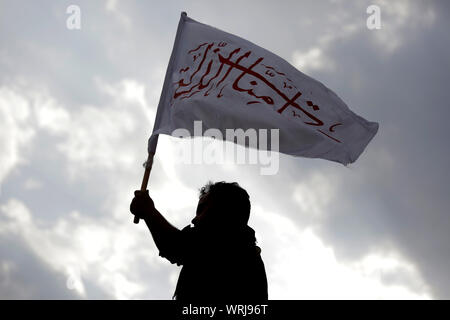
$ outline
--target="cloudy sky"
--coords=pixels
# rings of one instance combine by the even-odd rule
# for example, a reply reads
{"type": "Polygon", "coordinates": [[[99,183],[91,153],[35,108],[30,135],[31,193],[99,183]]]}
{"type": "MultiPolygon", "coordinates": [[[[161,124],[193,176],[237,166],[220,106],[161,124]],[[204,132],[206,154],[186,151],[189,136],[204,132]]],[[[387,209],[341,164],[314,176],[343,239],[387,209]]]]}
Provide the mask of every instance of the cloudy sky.
{"type": "Polygon", "coordinates": [[[448,127],[450,92],[450,6],[448,1],[225,1],[154,1],[0,1],[0,298],[79,299],[171,299],[180,268],[161,258],[144,224],[134,225],[128,209],[134,190],[139,188],[143,172],[147,140],[151,131],[163,80],[181,10],[197,20],[245,38],[281,56],[299,69],[330,87],[358,114],[381,125],[379,131],[357,162],[347,167],[329,161],[280,155],[279,173],[272,176],[262,176],[258,165],[189,165],[175,161],[176,138],[161,136],[148,189],[157,207],[177,227],[188,225],[195,212],[198,189],[209,180],[237,181],[250,193],[252,204],[251,226],[255,229],[268,273],[270,299],[418,299],[450,298],[450,220],[448,127]],[[69,30],[66,26],[67,6],[77,4],[81,10],[81,30],[69,30]],[[373,3],[381,8],[381,30],[368,30],[366,9],[373,3]]]}

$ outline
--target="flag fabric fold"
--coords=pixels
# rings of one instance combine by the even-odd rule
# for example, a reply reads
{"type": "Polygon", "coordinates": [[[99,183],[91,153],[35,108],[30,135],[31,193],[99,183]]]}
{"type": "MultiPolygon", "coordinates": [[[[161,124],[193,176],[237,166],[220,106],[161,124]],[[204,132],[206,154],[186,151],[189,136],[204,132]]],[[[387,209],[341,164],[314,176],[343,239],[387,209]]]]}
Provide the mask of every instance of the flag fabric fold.
{"type": "Polygon", "coordinates": [[[345,103],[332,91],[318,81],[304,74],[280,57],[242,38],[196,21],[190,18],[183,12],[180,19],[173,49],[168,66],[158,107],[152,135],[149,140],[148,151],[154,153],[159,133],[170,135],[176,129],[185,128],[194,136],[194,121],[201,120],[203,131],[212,128],[219,129],[226,140],[225,129],[279,129],[279,152],[295,156],[325,159],[338,162],[344,165],[355,162],[378,131],[378,123],[368,121],[351,111],[345,103]]]}

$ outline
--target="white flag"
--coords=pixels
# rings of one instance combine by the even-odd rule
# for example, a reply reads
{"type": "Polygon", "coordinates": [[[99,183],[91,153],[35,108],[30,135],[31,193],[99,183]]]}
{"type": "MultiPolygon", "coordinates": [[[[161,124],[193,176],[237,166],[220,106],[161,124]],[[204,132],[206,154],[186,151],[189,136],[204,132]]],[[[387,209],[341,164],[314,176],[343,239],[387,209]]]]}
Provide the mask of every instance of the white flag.
{"type": "Polygon", "coordinates": [[[149,153],[155,151],[158,134],[171,134],[175,129],[182,128],[186,129],[194,136],[194,121],[201,120],[203,131],[212,128],[219,129],[226,138],[225,130],[239,128],[244,129],[279,129],[279,152],[296,156],[325,159],[346,164],[355,162],[378,130],[378,123],[368,121],[352,112],[338,96],[324,85],[299,71],[282,58],[244,39],[191,19],[182,12],[159,103],[152,136],[149,141],[149,153]]]}

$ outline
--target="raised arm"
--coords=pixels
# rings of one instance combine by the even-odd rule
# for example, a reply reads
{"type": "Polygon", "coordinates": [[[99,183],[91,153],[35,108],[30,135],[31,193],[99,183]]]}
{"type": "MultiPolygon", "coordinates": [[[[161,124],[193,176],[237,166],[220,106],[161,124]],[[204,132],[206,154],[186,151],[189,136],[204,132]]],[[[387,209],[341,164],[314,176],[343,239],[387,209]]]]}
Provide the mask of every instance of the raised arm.
{"type": "Polygon", "coordinates": [[[149,197],[148,190],[144,192],[137,190],[133,199],[130,205],[130,209],[131,213],[138,216],[139,218],[144,219],[151,233],[156,245],[160,251],[166,251],[172,248],[177,235],[180,231],[166,220],[160,212],[155,208],[153,200],[149,197]]]}

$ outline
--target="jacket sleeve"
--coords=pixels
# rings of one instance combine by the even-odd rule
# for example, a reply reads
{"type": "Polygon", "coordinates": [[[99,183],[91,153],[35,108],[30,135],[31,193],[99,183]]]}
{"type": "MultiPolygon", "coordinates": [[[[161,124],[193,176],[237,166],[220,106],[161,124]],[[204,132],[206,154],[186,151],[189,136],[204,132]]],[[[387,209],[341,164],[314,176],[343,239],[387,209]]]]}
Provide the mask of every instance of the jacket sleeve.
{"type": "Polygon", "coordinates": [[[159,255],[164,258],[165,258],[173,264],[177,264],[179,266],[184,264],[189,254],[189,250],[192,244],[192,228],[188,225],[164,243],[164,245],[159,251],[159,255]]]}

